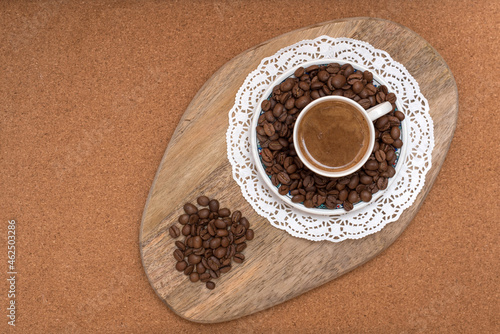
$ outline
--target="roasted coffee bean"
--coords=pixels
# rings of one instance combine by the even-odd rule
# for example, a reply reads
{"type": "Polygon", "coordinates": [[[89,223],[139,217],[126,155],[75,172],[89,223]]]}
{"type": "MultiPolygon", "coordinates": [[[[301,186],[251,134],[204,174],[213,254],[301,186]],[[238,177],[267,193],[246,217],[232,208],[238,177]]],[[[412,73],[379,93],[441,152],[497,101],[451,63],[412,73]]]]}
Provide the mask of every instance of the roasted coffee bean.
{"type": "Polygon", "coordinates": [[[319,69],[319,66],[317,65],[312,65],[308,67],[305,70],[305,72],[310,73],[319,69]]]}
{"type": "Polygon", "coordinates": [[[326,71],[332,74],[335,74],[339,72],[340,70],[340,65],[337,63],[331,63],[326,67],[326,71]]]}
{"type": "Polygon", "coordinates": [[[388,145],[393,143],[394,141],[394,140],[391,135],[390,133],[386,132],[384,132],[381,137],[382,140],[385,144],[389,144],[388,145]]]}
{"type": "Polygon", "coordinates": [[[276,119],[277,118],[285,111],[285,108],[283,104],[279,103],[275,105],[273,109],[273,115],[276,119]]]}
{"type": "Polygon", "coordinates": [[[227,251],[227,249],[223,247],[220,247],[214,250],[214,254],[216,257],[220,259],[221,258],[225,256],[227,251]]]}
{"type": "Polygon", "coordinates": [[[377,161],[375,160],[369,160],[365,163],[364,168],[364,169],[369,170],[377,170],[379,165],[377,161]]]}
{"type": "Polygon", "coordinates": [[[224,228],[225,229],[218,229],[216,233],[216,234],[218,237],[222,237],[227,236],[229,232],[224,228]]]}
{"type": "Polygon", "coordinates": [[[361,81],[357,81],[352,84],[352,90],[355,94],[359,94],[364,88],[364,85],[361,81]]]}
{"type": "Polygon", "coordinates": [[[395,126],[394,125],[391,129],[390,133],[391,137],[395,140],[399,138],[400,136],[400,131],[399,127],[395,126]]]}
{"type": "Polygon", "coordinates": [[[405,116],[401,111],[397,110],[394,112],[394,116],[398,118],[401,122],[402,121],[405,119],[405,116]]]}
{"type": "Polygon", "coordinates": [[[386,156],[386,160],[388,161],[392,160],[395,156],[395,151],[393,150],[389,150],[386,154],[385,152],[386,156]]]}
{"type": "Polygon", "coordinates": [[[197,272],[192,272],[190,275],[190,280],[191,282],[195,282],[199,281],[199,273],[197,272]]]}
{"type": "Polygon", "coordinates": [[[350,190],[348,197],[348,201],[354,204],[355,203],[359,202],[360,200],[359,194],[354,190],[352,190],[351,192],[350,190]]]}
{"type": "Polygon", "coordinates": [[[377,89],[373,84],[369,83],[365,86],[365,90],[367,91],[368,95],[372,96],[376,94],[377,93],[377,89]]]}
{"type": "Polygon", "coordinates": [[[185,244],[180,241],[176,241],[175,244],[181,251],[184,251],[186,248],[185,244]]]}
{"type": "Polygon", "coordinates": [[[371,106],[375,106],[377,102],[375,97],[373,96],[369,96],[368,99],[370,103],[371,106]]]}
{"type": "Polygon", "coordinates": [[[222,208],[221,210],[220,208],[218,212],[219,216],[220,217],[229,217],[231,213],[229,209],[227,208],[222,208]]]}
{"type": "Polygon", "coordinates": [[[199,219],[199,218],[198,214],[193,214],[189,216],[189,221],[188,223],[192,225],[193,224],[194,224],[198,223],[199,219]]]}
{"type": "Polygon", "coordinates": [[[180,233],[180,231],[178,227],[174,225],[172,225],[169,229],[169,233],[171,237],[175,239],[175,238],[179,237],[180,233]]]}
{"type": "Polygon", "coordinates": [[[310,97],[314,100],[319,98],[321,97],[318,91],[317,90],[313,90],[311,93],[310,97]]]}
{"type": "Polygon", "coordinates": [[[191,226],[189,225],[184,225],[184,227],[182,229],[182,233],[185,237],[186,236],[190,235],[191,231],[191,226]]]}
{"type": "Polygon", "coordinates": [[[295,83],[293,78],[288,78],[280,85],[280,89],[282,92],[286,92],[290,91],[295,83]]]}
{"type": "Polygon", "coordinates": [[[191,248],[193,248],[193,242],[192,237],[190,234],[185,240],[186,245],[191,248]]]}
{"type": "Polygon", "coordinates": [[[285,195],[288,194],[289,190],[289,186],[283,184],[279,187],[278,191],[281,195],[285,195]]]}
{"type": "Polygon", "coordinates": [[[400,139],[396,139],[392,144],[395,148],[401,148],[403,144],[403,143],[400,139]]]}
{"type": "Polygon", "coordinates": [[[384,151],[382,150],[377,150],[379,151],[375,152],[375,157],[378,162],[380,162],[385,161],[386,157],[386,155],[384,151]]]}
{"type": "Polygon", "coordinates": [[[274,158],[273,155],[272,151],[268,148],[263,148],[261,152],[262,159],[265,161],[271,162],[273,159],[274,158]]]}
{"type": "Polygon", "coordinates": [[[173,254],[174,254],[174,257],[178,262],[183,260],[184,259],[184,255],[180,249],[176,249],[173,254]]]}
{"type": "Polygon", "coordinates": [[[385,101],[385,97],[386,97],[384,93],[381,91],[376,94],[376,101],[379,103],[383,103],[385,101]]]}
{"type": "MultiPolygon", "coordinates": [[[[294,108],[295,104],[295,98],[289,98],[286,102],[285,104],[285,108],[288,110],[290,110],[294,108]]],[[[295,93],[294,95],[296,95],[295,93]]]]}
{"type": "Polygon", "coordinates": [[[210,281],[209,281],[207,282],[206,283],[206,287],[211,290],[213,290],[215,287],[216,286],[214,282],[210,281]]]}
{"type": "Polygon", "coordinates": [[[185,210],[186,214],[191,215],[197,213],[198,211],[197,207],[190,203],[186,203],[184,206],[184,212],[185,210]]]}
{"type": "Polygon", "coordinates": [[[294,196],[293,196],[291,200],[292,200],[292,202],[296,203],[300,203],[304,201],[305,200],[305,196],[301,195],[296,195],[294,196]]]}
{"type": "Polygon", "coordinates": [[[206,270],[205,265],[204,267],[202,262],[201,262],[199,263],[195,266],[196,268],[196,272],[200,274],[200,275],[204,273],[206,270]]]}
{"type": "Polygon", "coordinates": [[[201,259],[202,259],[201,256],[194,254],[190,254],[188,257],[188,262],[191,264],[195,264],[200,263],[201,259]]]}
{"type": "Polygon", "coordinates": [[[246,229],[243,225],[239,224],[237,225],[233,225],[234,229],[234,231],[233,233],[235,237],[239,237],[246,233],[246,229]]]}
{"type": "Polygon", "coordinates": [[[378,118],[375,124],[375,125],[377,129],[381,129],[385,127],[386,123],[387,125],[389,121],[389,118],[387,116],[383,116],[379,118],[378,118]]]}
{"type": "Polygon", "coordinates": [[[178,220],[180,224],[184,225],[188,223],[189,221],[189,215],[187,214],[183,214],[179,216],[178,220]]]}
{"type": "Polygon", "coordinates": [[[317,76],[320,81],[322,82],[326,82],[328,79],[330,75],[326,70],[322,70],[320,71],[319,71],[317,76]]]}
{"type": "Polygon", "coordinates": [[[214,270],[214,271],[219,269],[220,262],[219,261],[216,257],[212,256],[207,260],[208,267],[212,270],[214,270]]]}
{"type": "Polygon", "coordinates": [[[207,282],[210,278],[210,274],[207,272],[203,272],[205,273],[200,274],[200,281],[203,282],[207,282]]]}
{"type": "Polygon", "coordinates": [[[237,253],[233,256],[233,260],[237,263],[242,263],[244,261],[245,257],[242,253],[237,253]]]}
{"type": "Polygon", "coordinates": [[[246,231],[245,238],[246,236],[246,240],[253,240],[254,236],[254,231],[251,229],[247,229],[246,231]]]}
{"type": "MultiPolygon", "coordinates": [[[[271,110],[269,111],[267,111],[264,115],[265,119],[267,122],[272,124],[276,119],[273,114],[271,110]]],[[[264,122],[263,125],[265,124],[264,122]]]]}
{"type": "Polygon", "coordinates": [[[218,212],[219,208],[219,202],[216,200],[214,199],[209,202],[209,208],[211,212],[218,212]]]}
{"type": "Polygon", "coordinates": [[[348,201],[344,201],[343,204],[344,209],[347,211],[351,211],[353,209],[353,205],[352,203],[348,201]]]}
{"type": "Polygon", "coordinates": [[[357,102],[365,109],[367,109],[371,107],[371,105],[370,100],[365,98],[366,99],[362,99],[359,101],[357,102]]]}
{"type": "Polygon", "coordinates": [[[341,201],[345,201],[348,197],[349,192],[345,189],[343,189],[339,192],[338,197],[338,199],[341,201]]]}
{"type": "Polygon", "coordinates": [[[274,151],[277,151],[282,149],[283,147],[280,143],[279,141],[275,140],[274,140],[269,143],[269,148],[274,151]]]}
{"type": "Polygon", "coordinates": [[[332,78],[332,83],[333,87],[338,89],[342,87],[346,84],[346,78],[344,75],[338,74],[332,78]]]}
{"type": "Polygon", "coordinates": [[[372,197],[372,193],[369,191],[365,189],[366,190],[362,190],[360,194],[360,199],[365,202],[367,202],[371,201],[372,197]]]}
{"type": "Polygon", "coordinates": [[[349,77],[350,75],[354,73],[354,69],[351,64],[346,64],[342,66],[344,69],[344,75],[345,77],[349,77]]]}
{"type": "Polygon", "coordinates": [[[348,184],[347,183],[347,187],[351,189],[355,189],[359,183],[359,177],[358,175],[354,175],[350,180],[348,184]]]}
{"type": "MultiPolygon", "coordinates": [[[[387,94],[386,95],[386,101],[387,101],[391,103],[395,103],[396,99],[396,95],[393,93],[389,93],[387,94]]],[[[401,118],[400,120],[402,120],[401,118]]]]}
{"type": "Polygon", "coordinates": [[[289,176],[286,172],[280,172],[277,177],[278,177],[279,182],[282,184],[290,184],[291,182],[291,180],[289,176]]]}
{"type": "Polygon", "coordinates": [[[377,186],[379,190],[383,190],[387,188],[388,182],[387,178],[382,177],[377,180],[377,186]]]}
{"type": "Polygon", "coordinates": [[[184,271],[185,276],[186,275],[190,275],[193,272],[194,268],[194,266],[192,265],[190,265],[186,267],[184,271]]]}
{"type": "Polygon", "coordinates": [[[250,225],[248,219],[246,217],[242,217],[240,220],[240,224],[241,224],[248,230],[250,225]]]}
{"type": "Polygon", "coordinates": [[[208,208],[204,208],[198,211],[198,215],[200,219],[207,219],[209,217],[210,211],[208,208]]]}
{"type": "MultiPolygon", "coordinates": [[[[242,243],[236,246],[236,252],[242,252],[245,248],[246,250],[247,245],[246,243],[242,243]]],[[[247,240],[249,240],[248,238],[247,240]]]]}
{"type": "Polygon", "coordinates": [[[197,199],[197,203],[202,206],[208,206],[210,200],[209,199],[207,196],[199,196],[197,199]]]}
{"type": "MultiPolygon", "coordinates": [[[[348,84],[352,85],[357,82],[361,82],[362,78],[363,80],[363,75],[359,71],[357,72],[352,74],[347,77],[347,80],[348,84]]],[[[345,71],[344,74],[345,75],[346,75],[345,71]]]]}
{"type": "Polygon", "coordinates": [[[221,268],[220,267],[220,272],[222,273],[226,273],[230,271],[232,267],[229,265],[221,268]]]}
{"type": "Polygon", "coordinates": [[[383,161],[379,163],[379,168],[377,169],[381,172],[383,172],[387,170],[388,166],[387,162],[388,161],[384,160],[383,161]]]}
{"type": "Polygon", "coordinates": [[[197,248],[193,249],[193,254],[200,256],[204,256],[205,250],[205,248],[203,247],[199,247],[201,248],[197,248]]]}
{"type": "Polygon", "coordinates": [[[216,229],[212,220],[208,225],[207,228],[208,233],[213,237],[216,233],[216,229]]]}
{"type": "Polygon", "coordinates": [[[187,265],[186,261],[178,261],[176,265],[176,269],[181,272],[185,270],[187,266],[187,265]]]}
{"type": "Polygon", "coordinates": [[[202,247],[202,240],[200,236],[195,236],[192,238],[193,242],[193,246],[194,248],[198,248],[202,247]]]}
{"type": "Polygon", "coordinates": [[[368,82],[374,81],[373,80],[373,74],[369,71],[364,71],[363,76],[364,79],[368,82]]]}
{"type": "Polygon", "coordinates": [[[373,180],[371,176],[366,175],[362,175],[360,178],[360,182],[363,184],[367,185],[372,183],[373,180]]]}
{"type": "Polygon", "coordinates": [[[273,125],[269,123],[264,123],[263,127],[265,132],[267,136],[271,136],[275,134],[275,129],[273,125]]]}
{"type": "Polygon", "coordinates": [[[301,109],[303,108],[308,104],[311,102],[311,98],[308,96],[304,95],[297,99],[296,99],[295,103],[295,107],[299,108],[297,109],[301,109]]]}
{"type": "MultiPolygon", "coordinates": [[[[310,89],[310,85],[309,83],[305,81],[301,81],[300,83],[299,81],[298,87],[303,91],[308,91],[310,89]]],[[[296,96],[299,97],[301,96],[296,96]]]]}
{"type": "Polygon", "coordinates": [[[294,73],[294,75],[296,78],[300,78],[303,74],[304,76],[305,71],[303,67],[299,67],[294,73]]]}
{"type": "Polygon", "coordinates": [[[211,278],[215,279],[220,277],[220,270],[212,271],[214,270],[210,270],[208,271],[211,276],[211,278]]]}
{"type": "Polygon", "coordinates": [[[231,216],[231,220],[234,224],[235,223],[239,222],[242,216],[241,212],[238,210],[237,210],[233,212],[231,216]]]}
{"type": "Polygon", "coordinates": [[[218,237],[210,239],[209,243],[209,247],[212,249],[216,249],[217,248],[221,245],[221,241],[222,239],[218,237]]]}
{"type": "Polygon", "coordinates": [[[269,100],[265,100],[261,103],[261,107],[263,111],[268,111],[271,107],[271,102],[269,100]]]}

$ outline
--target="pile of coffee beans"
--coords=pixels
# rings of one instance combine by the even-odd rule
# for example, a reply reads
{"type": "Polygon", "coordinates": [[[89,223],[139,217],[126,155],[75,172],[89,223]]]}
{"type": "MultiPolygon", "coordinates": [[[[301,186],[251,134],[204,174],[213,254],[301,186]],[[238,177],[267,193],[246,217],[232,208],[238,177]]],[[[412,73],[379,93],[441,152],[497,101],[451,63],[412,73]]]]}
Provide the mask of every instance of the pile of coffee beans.
{"type": "Polygon", "coordinates": [[[370,202],[374,193],[387,188],[389,178],[395,175],[394,164],[397,158],[395,150],[402,147],[403,143],[400,138],[400,123],[405,117],[401,111],[396,110],[396,97],[394,93],[390,93],[385,85],[376,87],[373,83],[373,74],[369,71],[357,71],[349,64],[340,65],[336,63],[321,66],[315,65],[305,68],[298,68],[293,75],[274,87],[270,99],[263,101],[261,107],[263,112],[259,118],[256,132],[262,148],[261,155],[266,172],[271,178],[272,185],[277,186],[281,195],[291,194],[293,203],[301,203],[308,208],[324,206],[330,210],[341,206],[347,211],[351,210],[358,201],[370,202]],[[375,121],[375,142],[371,156],[362,168],[347,176],[340,178],[328,178],[310,171],[301,161],[295,151],[293,140],[293,131],[296,120],[302,109],[314,100],[327,95],[343,96],[354,100],[366,109],[389,100],[394,110],[375,121]]]}
{"type": "Polygon", "coordinates": [[[184,208],[184,214],[179,216],[178,221],[182,225],[181,229],[175,224],[170,227],[169,234],[174,240],[182,234],[185,237],[183,241],[175,241],[176,248],[173,255],[176,261],[176,269],[189,276],[191,282],[205,282],[208,289],[214,289],[216,284],[210,280],[219,278],[221,274],[226,273],[232,269],[232,262],[241,263],[246,259],[242,251],[247,247],[246,241],[254,239],[254,232],[250,227],[249,221],[238,211],[231,212],[228,208],[221,208],[218,200],[209,198],[205,196],[199,196],[197,202],[201,209],[191,203],[185,203],[184,208]]]}

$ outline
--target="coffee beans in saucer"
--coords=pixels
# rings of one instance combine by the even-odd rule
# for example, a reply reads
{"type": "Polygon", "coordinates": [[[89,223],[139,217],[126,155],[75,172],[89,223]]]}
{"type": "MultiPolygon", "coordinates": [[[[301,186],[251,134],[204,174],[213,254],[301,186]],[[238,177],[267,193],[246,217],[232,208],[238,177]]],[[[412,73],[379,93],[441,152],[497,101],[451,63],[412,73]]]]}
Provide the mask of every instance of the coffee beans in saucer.
{"type": "Polygon", "coordinates": [[[272,94],[261,103],[261,112],[256,130],[259,143],[261,161],[271,182],[282,196],[290,196],[293,203],[301,203],[307,208],[316,208],[333,209],[342,207],[347,211],[352,210],[357,202],[370,202],[374,194],[387,188],[389,179],[396,174],[395,165],[398,158],[398,149],[404,145],[401,139],[401,122],[406,116],[396,108],[396,95],[388,90],[385,85],[378,85],[373,79],[373,74],[369,71],[356,70],[351,64],[330,63],[323,65],[313,65],[305,68],[300,66],[292,76],[273,87],[272,94]],[[366,110],[388,100],[394,109],[387,115],[381,117],[374,122],[375,132],[375,143],[368,161],[357,171],[341,178],[330,178],[314,173],[305,166],[297,155],[293,140],[293,131],[298,115],[312,101],[327,95],[343,96],[355,101],[366,110]]]}

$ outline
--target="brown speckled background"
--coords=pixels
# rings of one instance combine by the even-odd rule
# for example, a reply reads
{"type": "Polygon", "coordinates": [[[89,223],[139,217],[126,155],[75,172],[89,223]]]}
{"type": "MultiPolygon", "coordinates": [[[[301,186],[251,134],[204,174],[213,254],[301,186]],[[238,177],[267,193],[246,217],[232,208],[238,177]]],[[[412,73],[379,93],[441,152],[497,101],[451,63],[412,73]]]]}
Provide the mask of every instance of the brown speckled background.
{"type": "Polygon", "coordinates": [[[441,332],[493,333],[500,331],[500,210],[499,206],[500,124],[499,96],[500,8],[499,1],[305,1],[215,1],[126,1],[55,1],[51,2],[7,1],[0,2],[0,240],[0,332],[11,330],[23,333],[176,333],[235,331],[243,333],[408,333],[441,332]],[[455,76],[460,96],[460,111],[455,136],[442,169],[420,212],[399,239],[377,258],[346,275],[290,301],[242,319],[215,325],[192,324],[171,312],[152,291],[141,264],[138,242],[140,219],[158,165],[180,117],[202,84],[224,63],[250,47],[291,30],[329,20],[356,16],[378,17],[401,23],[421,35],[444,57],[455,76]],[[17,221],[17,318],[15,330],[7,325],[7,251],[5,245],[9,218],[17,221]]]}

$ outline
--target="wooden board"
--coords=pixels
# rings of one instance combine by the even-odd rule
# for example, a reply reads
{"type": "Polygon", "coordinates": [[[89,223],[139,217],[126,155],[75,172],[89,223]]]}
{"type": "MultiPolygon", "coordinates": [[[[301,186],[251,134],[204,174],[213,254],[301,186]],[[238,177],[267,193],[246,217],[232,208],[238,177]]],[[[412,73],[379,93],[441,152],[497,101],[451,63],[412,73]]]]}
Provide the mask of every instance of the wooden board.
{"type": "Polygon", "coordinates": [[[328,22],[291,32],[258,45],[234,58],[217,71],[198,92],[184,114],[171,140],[160,165],[146,204],[141,225],[140,246],[143,264],[150,283],[160,298],[179,316],[195,322],[221,322],[247,315],[283,302],[346,273],[371,259],[393,243],[415,216],[432,185],[442,165],[454,133],[458,112],[458,94],[453,76],[443,59],[426,41],[410,30],[393,22],[370,18],[353,18],[328,22]],[[393,59],[403,64],[418,81],[422,92],[428,100],[435,127],[435,147],[432,158],[433,166],[426,178],[425,186],[412,207],[406,210],[398,221],[387,225],[382,231],[359,240],[348,240],[340,243],[314,242],[293,237],[269,224],[267,220],[257,215],[241,195],[240,188],[232,178],[231,168],[226,155],[225,135],[228,125],[228,113],[234,102],[235,94],[248,74],[257,67],[262,58],[272,55],[281,48],[305,39],[311,39],[319,36],[348,37],[363,40],[377,48],[387,51],[393,59]],[[234,266],[233,270],[216,280],[216,290],[208,290],[202,283],[192,284],[185,275],[174,270],[175,261],[172,255],[175,246],[167,231],[182,211],[183,203],[195,200],[200,194],[219,199],[222,206],[240,209],[253,225],[256,236],[244,253],[247,259],[243,264],[234,266]]]}

